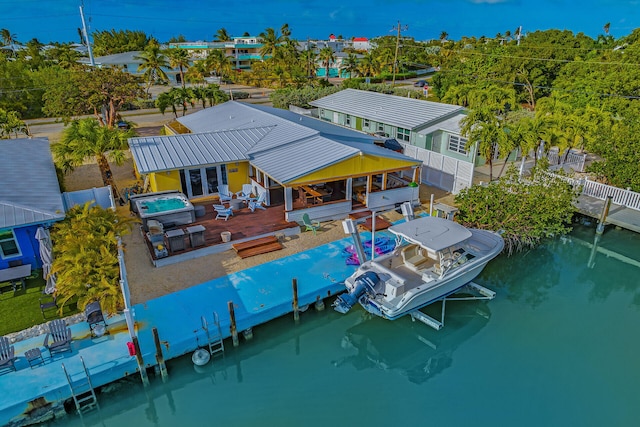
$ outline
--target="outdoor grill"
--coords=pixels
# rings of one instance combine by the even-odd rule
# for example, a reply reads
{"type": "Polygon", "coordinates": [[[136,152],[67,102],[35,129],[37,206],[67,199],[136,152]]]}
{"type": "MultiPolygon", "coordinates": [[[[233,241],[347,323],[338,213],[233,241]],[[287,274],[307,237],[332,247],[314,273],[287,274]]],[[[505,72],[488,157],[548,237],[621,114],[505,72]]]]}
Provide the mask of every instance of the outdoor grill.
{"type": "Polygon", "coordinates": [[[84,312],[85,312],[86,320],[89,325],[92,335],[100,337],[106,333],[106,322],[103,315],[99,302],[96,301],[91,303],[86,306],[84,312]]]}

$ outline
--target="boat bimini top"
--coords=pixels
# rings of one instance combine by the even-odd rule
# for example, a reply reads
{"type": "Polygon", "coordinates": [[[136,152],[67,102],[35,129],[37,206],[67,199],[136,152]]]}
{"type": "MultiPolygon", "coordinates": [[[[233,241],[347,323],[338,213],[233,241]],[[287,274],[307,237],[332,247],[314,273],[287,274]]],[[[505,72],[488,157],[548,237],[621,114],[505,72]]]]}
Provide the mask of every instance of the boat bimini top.
{"type": "Polygon", "coordinates": [[[447,219],[429,216],[419,218],[391,226],[388,231],[405,240],[436,252],[457,244],[473,236],[470,230],[459,224],[447,219]]]}

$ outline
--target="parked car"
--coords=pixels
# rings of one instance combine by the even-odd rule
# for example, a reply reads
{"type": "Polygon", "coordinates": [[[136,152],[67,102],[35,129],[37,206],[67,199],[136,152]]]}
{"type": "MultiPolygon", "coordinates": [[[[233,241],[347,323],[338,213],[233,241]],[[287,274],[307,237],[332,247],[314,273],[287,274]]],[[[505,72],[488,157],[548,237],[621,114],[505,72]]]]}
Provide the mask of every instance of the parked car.
{"type": "Polygon", "coordinates": [[[414,83],[414,87],[421,87],[428,86],[427,82],[424,80],[419,80],[415,82],[414,83]]]}

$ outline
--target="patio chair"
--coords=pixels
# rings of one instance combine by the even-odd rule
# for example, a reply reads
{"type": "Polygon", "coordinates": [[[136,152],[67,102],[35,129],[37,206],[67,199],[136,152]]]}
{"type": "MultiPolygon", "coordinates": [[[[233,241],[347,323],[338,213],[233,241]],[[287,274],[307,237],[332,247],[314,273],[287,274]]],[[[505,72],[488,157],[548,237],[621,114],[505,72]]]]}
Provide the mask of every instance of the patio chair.
{"type": "Polygon", "coordinates": [[[248,201],[248,206],[252,213],[253,211],[254,213],[255,209],[259,209],[266,210],[266,207],[262,205],[265,202],[267,194],[265,190],[264,192],[260,194],[258,198],[250,198],[248,201]]]}
{"type": "Polygon", "coordinates": [[[46,294],[43,291],[43,296],[39,298],[39,302],[40,308],[43,318],[43,320],[46,320],[45,311],[55,308],[56,309],[58,309],[56,297],[55,296],[46,294]]]}
{"type": "Polygon", "coordinates": [[[226,203],[224,202],[228,202],[233,199],[233,195],[234,194],[229,191],[228,185],[223,184],[218,186],[218,193],[221,205],[222,204],[226,203]]]}
{"type": "Polygon", "coordinates": [[[253,193],[253,188],[252,184],[243,184],[242,189],[242,191],[236,193],[236,198],[243,201],[247,202],[251,199],[252,191],[253,193]]]}
{"type": "Polygon", "coordinates": [[[48,349],[49,353],[52,355],[59,352],[71,351],[71,346],[72,336],[70,328],[66,324],[64,320],[60,319],[56,319],[49,322],[49,333],[45,336],[44,347],[48,349]]]}
{"type": "Polygon", "coordinates": [[[11,371],[15,371],[16,369],[14,364],[16,359],[15,354],[14,346],[10,344],[9,339],[3,336],[0,339],[0,375],[11,371]]]}
{"type": "Polygon", "coordinates": [[[303,224],[306,228],[305,227],[305,231],[313,231],[314,235],[316,235],[316,231],[320,228],[320,222],[316,220],[311,220],[308,214],[306,212],[303,216],[303,224]]]}
{"type": "Polygon", "coordinates": [[[226,221],[230,216],[233,216],[233,211],[231,207],[226,207],[223,205],[213,205],[214,211],[216,212],[216,216],[215,219],[217,220],[222,218],[226,221]]]}

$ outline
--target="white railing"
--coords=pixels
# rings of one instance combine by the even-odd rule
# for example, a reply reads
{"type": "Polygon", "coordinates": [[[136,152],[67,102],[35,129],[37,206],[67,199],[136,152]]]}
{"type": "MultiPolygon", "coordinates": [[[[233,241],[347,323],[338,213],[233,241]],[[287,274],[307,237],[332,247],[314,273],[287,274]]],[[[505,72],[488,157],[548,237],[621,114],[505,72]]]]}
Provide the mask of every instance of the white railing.
{"type": "Polygon", "coordinates": [[[565,160],[565,153],[561,156],[558,151],[552,150],[548,153],[547,157],[550,165],[549,170],[556,170],[562,168],[569,167],[578,172],[583,172],[584,167],[586,158],[586,154],[582,153],[577,153],[570,151],[565,160]]]}
{"type": "Polygon", "coordinates": [[[550,175],[563,180],[574,186],[582,186],[581,194],[602,200],[606,200],[610,195],[612,198],[612,203],[635,210],[640,210],[640,193],[635,192],[604,184],[593,181],[587,178],[581,179],[576,179],[550,173],[550,175]]]}

